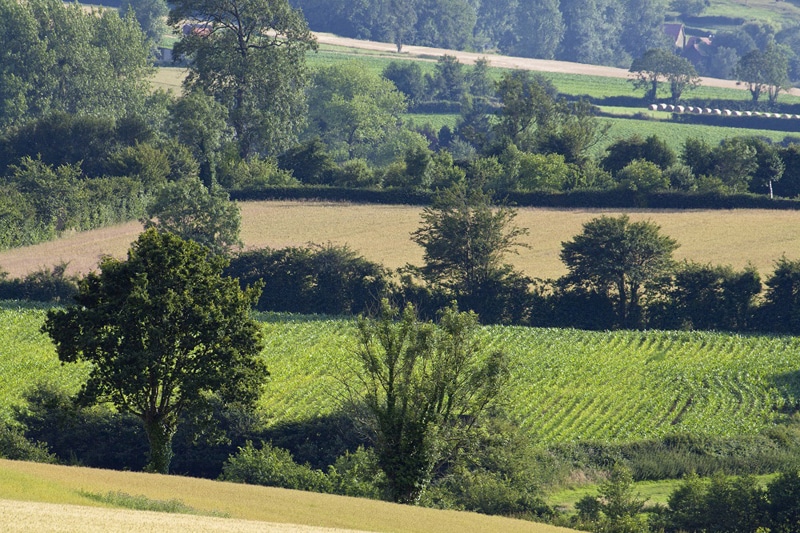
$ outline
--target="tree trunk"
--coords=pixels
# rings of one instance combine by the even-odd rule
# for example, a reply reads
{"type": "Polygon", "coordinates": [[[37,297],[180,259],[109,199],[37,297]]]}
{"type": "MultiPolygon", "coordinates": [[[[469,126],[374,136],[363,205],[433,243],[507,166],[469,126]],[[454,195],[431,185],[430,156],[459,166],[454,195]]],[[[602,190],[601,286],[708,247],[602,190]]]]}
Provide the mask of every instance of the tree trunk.
{"type": "Polygon", "coordinates": [[[149,443],[149,459],[145,470],[155,473],[168,474],[171,460],[173,456],[172,441],[176,427],[172,420],[167,417],[156,415],[146,415],[143,419],[144,427],[149,443]]]}

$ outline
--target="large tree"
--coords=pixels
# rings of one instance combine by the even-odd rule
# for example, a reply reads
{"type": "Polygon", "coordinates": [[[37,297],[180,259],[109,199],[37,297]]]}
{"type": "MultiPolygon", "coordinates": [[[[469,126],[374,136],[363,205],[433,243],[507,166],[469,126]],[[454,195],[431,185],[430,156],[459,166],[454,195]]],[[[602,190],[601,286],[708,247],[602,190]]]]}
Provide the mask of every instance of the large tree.
{"type": "Polygon", "coordinates": [[[507,47],[508,53],[525,57],[548,59],[553,59],[564,36],[565,28],[557,0],[523,0],[518,3],[515,15],[515,30],[512,44],[507,47]]]}
{"type": "Polygon", "coordinates": [[[583,231],[570,241],[562,242],[561,258],[569,271],[566,280],[578,285],[587,285],[602,294],[608,294],[617,300],[617,323],[623,327],[636,327],[640,325],[641,297],[645,284],[654,281],[673,266],[672,252],[678,247],[677,242],[669,237],[661,234],[659,226],[649,221],[632,222],[626,214],[618,217],[603,216],[590,220],[583,225],[583,231]]]}
{"type": "Polygon", "coordinates": [[[752,97],[752,101],[756,103],[763,91],[767,91],[770,104],[774,105],[780,92],[789,87],[788,64],[789,53],[783,46],[773,45],[764,50],[755,49],[742,56],[733,72],[738,80],[747,84],[752,97]]]}
{"type": "Polygon", "coordinates": [[[222,276],[226,260],[197,243],[151,229],[141,234],[130,250],[126,262],[107,257],[101,262],[100,273],[91,273],[81,283],[74,307],[50,310],[43,328],[55,342],[59,358],[64,363],[83,361],[91,363],[90,375],[79,396],[87,403],[110,402],[120,411],[130,413],[141,419],[150,444],[149,470],[167,474],[172,455],[172,439],[182,414],[201,412],[211,407],[209,395],[217,393],[224,401],[250,405],[259,397],[262,384],[268,374],[259,355],[263,347],[262,334],[258,323],[250,316],[251,307],[258,297],[258,289],[241,290],[237,280],[222,276]]]}
{"type": "Polygon", "coordinates": [[[201,90],[213,96],[228,109],[230,122],[235,132],[240,154],[244,158],[255,154],[275,155],[288,148],[304,124],[306,113],[304,90],[308,79],[305,61],[306,51],[316,48],[316,42],[300,12],[291,8],[286,0],[175,0],[168,21],[178,29],[184,29],[184,35],[174,51],[189,58],[189,74],[185,82],[187,90],[201,90]],[[201,24],[181,26],[187,19],[206,21],[201,24]]]}
{"type": "Polygon", "coordinates": [[[475,313],[459,312],[455,306],[445,309],[437,325],[418,321],[410,305],[399,315],[384,299],[380,315],[374,319],[359,320],[358,341],[353,374],[345,379],[350,399],[361,414],[361,420],[374,437],[379,466],[386,474],[389,498],[394,501],[408,503],[415,502],[428,486],[436,465],[453,458],[487,410],[496,403],[508,378],[508,358],[503,352],[488,352],[475,335],[478,323],[475,313]]]}
{"type": "Polygon", "coordinates": [[[0,0],[0,127],[43,116],[55,110],[71,113],[88,113],[114,119],[148,112],[145,105],[150,89],[147,78],[152,72],[147,41],[132,13],[122,19],[113,9],[87,12],[78,4],[67,5],[58,0],[32,0],[24,2],[0,0]]]}
{"type": "Polygon", "coordinates": [[[673,101],[677,103],[685,89],[691,89],[699,85],[700,80],[692,64],[686,59],[664,49],[657,48],[646,51],[641,57],[637,57],[631,64],[630,71],[637,76],[633,79],[634,87],[647,89],[645,98],[652,101],[656,100],[659,82],[665,81],[669,83],[673,101]]]}
{"type": "Polygon", "coordinates": [[[516,211],[507,207],[495,207],[489,194],[482,191],[480,186],[468,187],[460,182],[437,195],[432,206],[423,209],[421,227],[412,234],[412,240],[423,248],[425,265],[420,269],[423,278],[458,301],[462,307],[478,312],[483,320],[492,322],[502,320],[505,313],[503,301],[512,286],[518,289],[523,277],[504,261],[506,254],[516,252],[517,248],[527,246],[519,240],[527,233],[527,229],[515,226],[516,211]]]}
{"type": "Polygon", "coordinates": [[[399,135],[401,128],[401,115],[406,111],[406,101],[403,94],[388,80],[366,68],[364,64],[353,61],[320,68],[314,73],[312,86],[309,91],[309,126],[304,135],[310,138],[320,138],[338,161],[359,158],[377,162],[382,152],[380,147],[399,135]]]}

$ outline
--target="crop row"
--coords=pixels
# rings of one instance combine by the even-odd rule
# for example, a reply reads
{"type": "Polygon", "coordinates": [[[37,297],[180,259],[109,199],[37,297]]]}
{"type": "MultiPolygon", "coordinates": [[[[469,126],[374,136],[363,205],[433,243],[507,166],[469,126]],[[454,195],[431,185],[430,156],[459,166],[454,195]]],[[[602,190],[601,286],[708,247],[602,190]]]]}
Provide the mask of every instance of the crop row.
{"type": "MultiPolygon", "coordinates": [[[[512,379],[503,399],[507,411],[539,442],[587,440],[626,441],[657,437],[677,432],[727,436],[758,431],[779,421],[782,414],[800,407],[800,340],[788,337],[751,336],[698,332],[592,332],[564,329],[542,329],[496,326],[482,329],[480,336],[487,349],[504,349],[512,358],[512,379]]],[[[297,421],[337,411],[344,398],[343,382],[351,375],[356,329],[353,320],[261,315],[267,346],[264,353],[271,375],[260,404],[272,422],[297,421]]],[[[49,340],[39,332],[44,310],[0,308],[0,417],[8,421],[14,408],[21,405],[24,393],[41,382],[76,392],[86,375],[86,366],[59,364],[49,340]]]]}

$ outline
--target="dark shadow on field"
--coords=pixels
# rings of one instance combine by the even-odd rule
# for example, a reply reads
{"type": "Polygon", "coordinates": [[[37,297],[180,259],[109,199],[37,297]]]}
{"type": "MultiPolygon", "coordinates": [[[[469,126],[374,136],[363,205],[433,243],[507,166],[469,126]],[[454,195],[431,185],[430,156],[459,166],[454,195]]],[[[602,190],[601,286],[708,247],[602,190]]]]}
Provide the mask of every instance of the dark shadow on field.
{"type": "Polygon", "coordinates": [[[798,370],[777,375],[772,378],[775,385],[781,392],[782,396],[788,400],[780,411],[786,414],[793,414],[800,411],[800,370],[798,370]]]}
{"type": "Polygon", "coordinates": [[[254,316],[258,321],[266,323],[296,323],[319,322],[335,320],[344,322],[353,320],[353,316],[339,315],[303,314],[275,312],[255,312],[254,316]]]}

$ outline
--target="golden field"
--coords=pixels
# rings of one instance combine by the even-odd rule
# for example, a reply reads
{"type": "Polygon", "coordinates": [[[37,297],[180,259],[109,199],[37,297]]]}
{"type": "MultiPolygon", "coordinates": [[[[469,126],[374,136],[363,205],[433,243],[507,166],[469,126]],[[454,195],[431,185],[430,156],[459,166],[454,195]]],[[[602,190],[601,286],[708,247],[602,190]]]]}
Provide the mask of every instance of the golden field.
{"type": "MultiPolygon", "coordinates": [[[[742,268],[751,263],[765,277],[772,272],[775,261],[785,254],[790,259],[800,258],[800,212],[772,210],[621,210],[520,208],[516,223],[530,232],[524,241],[531,247],[508,259],[530,276],[542,278],[558,277],[566,272],[559,258],[561,243],[579,233],[583,223],[596,216],[626,213],[634,220],[648,219],[660,225],[663,232],[681,243],[675,258],[742,268]]],[[[394,269],[408,263],[422,264],[422,249],[410,240],[410,233],[419,227],[421,208],[413,206],[349,204],[343,203],[290,201],[242,202],[242,239],[246,248],[300,246],[310,243],[346,244],[367,258],[394,269]]],[[[69,272],[85,273],[95,268],[103,254],[124,258],[126,251],[141,230],[141,224],[132,223],[83,233],[70,234],[54,242],[0,252],[0,268],[15,277],[64,261],[69,262],[69,272]]]]}
{"type": "Polygon", "coordinates": [[[378,501],[173,476],[113,471],[0,460],[0,529],[7,532],[123,532],[157,531],[161,533],[208,532],[341,533],[360,531],[380,532],[459,533],[468,532],[549,533],[568,532],[572,530],[524,521],[455,511],[441,511],[378,501]],[[189,515],[113,509],[96,503],[80,493],[104,494],[119,491],[156,500],[179,500],[199,512],[221,514],[226,517],[189,515]]]}

